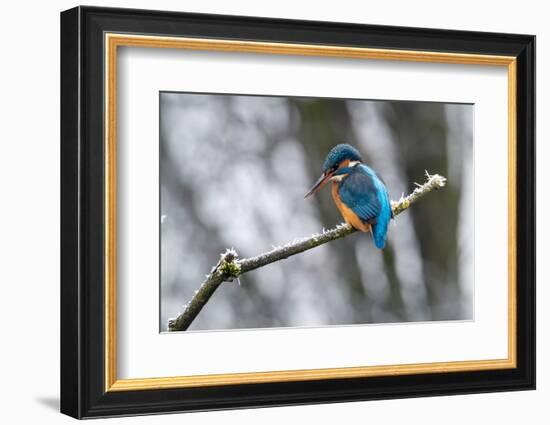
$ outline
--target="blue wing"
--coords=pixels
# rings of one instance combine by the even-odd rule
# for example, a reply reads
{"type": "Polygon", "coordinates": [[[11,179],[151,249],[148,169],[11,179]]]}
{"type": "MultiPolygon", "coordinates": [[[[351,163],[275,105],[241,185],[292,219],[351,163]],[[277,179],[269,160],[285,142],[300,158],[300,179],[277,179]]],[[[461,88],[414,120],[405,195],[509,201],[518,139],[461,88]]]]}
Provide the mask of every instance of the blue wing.
{"type": "Polygon", "coordinates": [[[374,171],[369,168],[366,165],[362,164],[355,167],[353,171],[340,183],[339,192],[341,201],[347,206],[365,222],[372,224],[373,236],[375,244],[378,248],[384,248],[385,244],[388,225],[393,215],[389,198],[386,188],[384,184],[374,171]]]}
{"type": "Polygon", "coordinates": [[[347,178],[341,182],[339,189],[340,200],[347,206],[365,222],[375,222],[377,217],[380,213],[382,207],[378,196],[376,186],[373,177],[354,170],[347,178]]]}

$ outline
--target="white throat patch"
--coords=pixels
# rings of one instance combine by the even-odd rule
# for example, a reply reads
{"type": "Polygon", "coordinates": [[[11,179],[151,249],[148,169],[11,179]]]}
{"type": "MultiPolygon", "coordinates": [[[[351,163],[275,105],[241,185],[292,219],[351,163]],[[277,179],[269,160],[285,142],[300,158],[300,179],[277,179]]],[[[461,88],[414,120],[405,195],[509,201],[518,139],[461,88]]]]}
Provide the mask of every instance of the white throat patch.
{"type": "Polygon", "coordinates": [[[348,175],[346,174],[343,174],[339,175],[333,176],[329,179],[332,181],[336,181],[338,182],[340,181],[345,177],[348,175]]]}

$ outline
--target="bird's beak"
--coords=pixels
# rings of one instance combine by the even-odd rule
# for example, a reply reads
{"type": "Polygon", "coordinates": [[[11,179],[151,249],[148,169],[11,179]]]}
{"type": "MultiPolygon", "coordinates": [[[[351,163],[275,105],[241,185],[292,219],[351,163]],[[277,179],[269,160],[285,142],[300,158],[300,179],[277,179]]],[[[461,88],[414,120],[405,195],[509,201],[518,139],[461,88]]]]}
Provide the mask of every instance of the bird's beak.
{"type": "Polygon", "coordinates": [[[309,192],[303,198],[307,198],[315,193],[325,184],[327,183],[332,176],[333,173],[323,173],[311,188],[309,192]]]}

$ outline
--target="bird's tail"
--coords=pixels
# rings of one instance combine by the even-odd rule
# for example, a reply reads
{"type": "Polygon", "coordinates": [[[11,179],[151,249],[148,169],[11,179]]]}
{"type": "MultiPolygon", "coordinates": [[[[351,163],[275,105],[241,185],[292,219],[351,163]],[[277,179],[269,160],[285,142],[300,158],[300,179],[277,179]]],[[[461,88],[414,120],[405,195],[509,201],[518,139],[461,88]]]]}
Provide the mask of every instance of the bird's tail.
{"type": "Polygon", "coordinates": [[[387,223],[378,223],[373,226],[372,229],[372,233],[375,245],[377,248],[382,249],[385,247],[386,236],[387,230],[387,223]]]}
{"type": "Polygon", "coordinates": [[[372,233],[375,244],[377,248],[381,249],[385,247],[386,238],[389,222],[391,218],[391,207],[383,210],[383,212],[378,216],[377,221],[372,227],[372,233]]]}

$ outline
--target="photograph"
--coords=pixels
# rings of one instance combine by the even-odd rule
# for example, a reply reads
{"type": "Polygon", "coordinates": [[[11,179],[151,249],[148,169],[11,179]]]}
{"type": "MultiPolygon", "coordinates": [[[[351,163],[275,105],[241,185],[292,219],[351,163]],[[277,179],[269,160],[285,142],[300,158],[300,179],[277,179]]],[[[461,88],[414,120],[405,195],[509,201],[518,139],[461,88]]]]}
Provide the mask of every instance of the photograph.
{"type": "Polygon", "coordinates": [[[418,322],[474,320],[474,224],[473,127],[475,106],[470,104],[412,101],[275,96],[161,91],[159,95],[160,249],[160,306],[159,331],[176,330],[192,331],[361,325],[418,322]],[[237,270],[235,278],[219,283],[205,297],[202,293],[228,253],[240,259],[230,263],[239,268],[242,260],[309,241],[339,226],[348,226],[357,231],[287,258],[284,254],[250,271],[237,270]],[[411,205],[407,197],[422,190],[423,184],[436,174],[445,186],[411,205]],[[197,301],[201,303],[184,327],[167,328],[197,301]]]}
{"type": "MultiPolygon", "coordinates": [[[[496,23],[484,13],[474,26],[468,7],[444,15],[452,21],[417,19],[405,8],[393,8],[386,18],[352,13],[339,22],[344,6],[327,16],[298,11],[296,1],[286,14],[259,16],[252,10],[162,10],[77,6],[63,11],[52,33],[60,59],[58,84],[40,84],[47,90],[60,86],[60,120],[49,116],[47,125],[61,126],[57,163],[27,148],[29,160],[53,164],[60,184],[60,262],[45,261],[60,271],[60,291],[47,291],[58,299],[44,304],[44,297],[35,297],[39,305],[60,306],[55,335],[42,335],[58,343],[56,368],[42,368],[55,379],[61,413],[79,419],[213,411],[273,407],[339,403],[348,410],[353,402],[404,399],[432,398],[478,400],[471,408],[440,408],[441,412],[472,412],[495,397],[493,405],[513,407],[519,403],[501,403],[506,392],[536,388],[536,198],[536,35],[526,33],[543,27],[519,25],[517,10],[496,23]]],[[[46,191],[18,190],[37,207],[46,191]]],[[[501,416],[517,421],[525,407],[501,416]]],[[[14,106],[22,104],[20,85],[16,85],[14,106]]],[[[36,49],[35,64],[46,50],[36,49]]],[[[539,390],[529,400],[541,401],[539,390]]]]}

